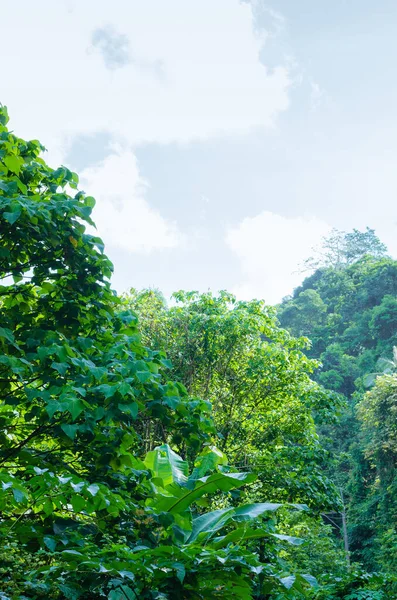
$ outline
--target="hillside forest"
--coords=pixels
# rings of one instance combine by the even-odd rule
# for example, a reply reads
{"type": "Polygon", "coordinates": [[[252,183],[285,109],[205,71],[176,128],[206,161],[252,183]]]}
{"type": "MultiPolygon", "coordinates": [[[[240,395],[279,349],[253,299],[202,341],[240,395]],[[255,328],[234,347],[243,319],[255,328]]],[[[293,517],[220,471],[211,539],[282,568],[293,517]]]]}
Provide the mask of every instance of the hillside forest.
{"type": "Polygon", "coordinates": [[[304,282],[277,306],[267,306],[263,300],[238,301],[230,292],[177,291],[169,302],[158,289],[135,290],[118,296],[112,288],[112,265],[95,230],[95,199],[79,189],[78,175],[63,166],[53,169],[45,161],[41,142],[23,140],[9,130],[7,109],[0,108],[0,600],[68,599],[151,600],[289,600],[389,600],[397,596],[397,265],[373,230],[334,231],[303,265],[304,282]]]}

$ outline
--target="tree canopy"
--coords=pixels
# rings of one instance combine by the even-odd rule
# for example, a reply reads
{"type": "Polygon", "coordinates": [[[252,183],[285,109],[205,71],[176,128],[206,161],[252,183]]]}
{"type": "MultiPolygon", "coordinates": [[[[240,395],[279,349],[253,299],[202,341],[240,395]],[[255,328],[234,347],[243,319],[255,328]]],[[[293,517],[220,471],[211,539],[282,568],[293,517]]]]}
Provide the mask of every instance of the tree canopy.
{"type": "Polygon", "coordinates": [[[368,570],[395,573],[396,539],[397,524],[393,494],[396,484],[396,457],[393,451],[393,432],[395,421],[394,394],[395,376],[395,349],[397,342],[397,262],[391,258],[379,256],[379,246],[371,235],[361,257],[350,264],[323,267],[307,278],[294,294],[280,305],[278,313],[281,324],[295,335],[309,335],[313,344],[306,354],[321,361],[322,366],[314,375],[315,379],[325,387],[344,396],[347,403],[340,422],[335,425],[322,427],[321,434],[323,443],[337,459],[327,472],[332,480],[343,488],[348,504],[348,533],[350,549],[353,559],[361,562],[368,570]]]}
{"type": "MultiPolygon", "coordinates": [[[[96,201],[78,190],[78,176],[66,168],[51,169],[41,157],[43,149],[38,141],[26,142],[8,130],[6,108],[0,109],[0,391],[0,538],[1,599],[28,598],[85,598],[134,599],[307,597],[316,582],[308,572],[291,572],[281,557],[284,544],[299,545],[303,541],[276,528],[276,511],[305,509],[288,501],[285,476],[279,492],[281,503],[254,496],[259,474],[237,463],[238,436],[250,433],[249,452],[257,445],[258,432],[238,421],[241,410],[246,419],[257,404],[267,400],[258,390],[250,395],[248,387],[257,385],[251,373],[256,373],[270,389],[268,412],[276,411],[290,439],[306,446],[314,465],[321,454],[310,413],[319,388],[308,377],[314,366],[288,333],[274,331],[273,321],[261,305],[252,304],[226,313],[224,296],[215,305],[214,331],[208,311],[196,317],[208,319],[208,350],[198,367],[200,377],[188,379],[187,388],[177,379],[160,343],[161,323],[151,342],[145,331],[141,337],[136,316],[111,290],[112,265],[104,253],[102,240],[86,231],[96,201]],[[233,377],[226,383],[215,374],[228,366],[211,353],[219,318],[226,322],[232,336],[242,336],[250,349],[241,359],[243,377],[239,374],[237,354],[232,353],[230,372],[240,376],[234,389],[233,377]],[[231,420],[217,419],[223,431],[217,435],[209,400],[223,402],[223,392],[232,411],[231,420]],[[282,394],[292,402],[291,410],[303,426],[302,434],[282,404],[282,394]],[[209,364],[215,375],[206,384],[201,378],[209,364]],[[259,333],[273,336],[272,343],[260,345],[259,333]],[[259,363],[269,359],[270,370],[261,370],[259,363]],[[226,448],[232,453],[230,466],[225,453],[226,448]],[[282,388],[275,397],[276,378],[282,388]]],[[[281,439],[276,418],[269,434],[260,412],[255,416],[257,430],[273,439],[281,439]]],[[[187,374],[193,363],[188,359],[195,346],[179,347],[185,358],[176,365],[187,374]]],[[[207,337],[196,331],[197,348],[200,353],[207,337]]],[[[319,495],[325,498],[326,490],[320,484],[319,495]]],[[[200,300],[192,295],[190,308],[200,300]]]]}
{"type": "Polygon", "coordinates": [[[172,306],[168,306],[158,292],[149,290],[140,292],[133,290],[123,299],[139,316],[142,334],[149,344],[152,338],[158,348],[165,349],[172,363],[172,376],[185,385],[190,394],[209,399],[212,404],[215,424],[219,435],[217,445],[239,466],[247,466],[260,472],[262,491],[267,497],[283,498],[289,501],[328,506],[337,503],[328,481],[324,479],[322,467],[328,458],[318,439],[312,415],[314,410],[319,420],[333,418],[339,405],[337,396],[328,393],[309,378],[319,363],[306,357],[303,351],[308,345],[307,340],[294,338],[277,324],[274,309],[259,301],[240,302],[231,294],[223,292],[218,295],[180,292],[174,294],[172,306]]]}
{"type": "Polygon", "coordinates": [[[112,265],[105,254],[103,241],[92,231],[95,200],[79,189],[78,176],[65,167],[50,168],[42,157],[44,149],[38,141],[24,141],[9,130],[7,109],[0,109],[0,600],[77,599],[142,600],[215,600],[219,598],[250,600],[348,600],[393,598],[396,533],[395,473],[396,443],[395,412],[396,376],[390,366],[376,379],[379,357],[390,358],[395,339],[397,268],[370,230],[345,235],[343,264],[319,269],[277,311],[260,301],[240,302],[230,293],[177,292],[169,306],[160,293],[146,290],[119,297],[111,288],[112,265]],[[347,496],[351,553],[343,550],[340,537],[333,535],[337,517],[346,517],[342,497],[347,496]],[[368,392],[366,374],[374,373],[375,386],[368,392]],[[366,573],[356,558],[373,572],[366,573]]]}
{"type": "Polygon", "coordinates": [[[313,270],[330,267],[336,269],[341,269],[352,264],[367,255],[377,258],[385,257],[387,253],[387,248],[376,235],[374,230],[367,227],[365,231],[361,231],[354,229],[350,232],[346,232],[335,229],[328,236],[324,237],[321,246],[313,249],[313,255],[304,261],[303,266],[303,270],[313,270]]]}

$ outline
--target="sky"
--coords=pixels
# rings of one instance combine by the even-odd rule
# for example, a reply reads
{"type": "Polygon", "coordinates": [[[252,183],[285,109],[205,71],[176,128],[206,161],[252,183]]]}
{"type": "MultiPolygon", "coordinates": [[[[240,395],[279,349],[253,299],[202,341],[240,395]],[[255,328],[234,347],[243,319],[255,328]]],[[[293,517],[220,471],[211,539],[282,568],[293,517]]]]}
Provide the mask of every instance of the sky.
{"type": "Polygon", "coordinates": [[[157,287],[167,296],[180,289],[205,291],[227,289],[242,299],[261,298],[272,304],[291,293],[304,277],[298,266],[334,227],[343,230],[374,228],[393,256],[397,256],[397,76],[397,2],[393,0],[274,0],[112,0],[21,0],[17,2],[6,1],[2,4],[0,102],[8,106],[11,127],[20,137],[38,139],[47,147],[46,160],[55,167],[62,163],[79,174],[81,189],[97,198],[93,216],[115,269],[112,285],[120,292],[134,288],[157,287]]]}

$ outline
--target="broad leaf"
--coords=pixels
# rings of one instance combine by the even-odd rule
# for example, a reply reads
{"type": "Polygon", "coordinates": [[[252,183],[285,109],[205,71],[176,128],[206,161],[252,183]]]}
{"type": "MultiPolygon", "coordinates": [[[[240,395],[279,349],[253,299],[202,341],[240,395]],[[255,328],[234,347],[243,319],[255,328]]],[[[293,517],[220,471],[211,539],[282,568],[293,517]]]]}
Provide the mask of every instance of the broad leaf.
{"type": "Polygon", "coordinates": [[[165,487],[173,483],[176,483],[180,485],[186,483],[187,479],[188,466],[186,462],[178,455],[166,444],[165,444],[147,453],[144,463],[147,468],[153,473],[154,477],[162,479],[163,487],[165,487]]]}
{"type": "Polygon", "coordinates": [[[155,503],[156,510],[169,512],[178,514],[189,508],[193,502],[202,497],[203,495],[220,491],[226,492],[252,482],[256,479],[256,475],[252,473],[247,473],[241,472],[239,473],[217,473],[197,480],[194,489],[190,490],[183,489],[179,489],[175,486],[169,486],[168,492],[175,495],[171,497],[157,497],[155,503]]]}

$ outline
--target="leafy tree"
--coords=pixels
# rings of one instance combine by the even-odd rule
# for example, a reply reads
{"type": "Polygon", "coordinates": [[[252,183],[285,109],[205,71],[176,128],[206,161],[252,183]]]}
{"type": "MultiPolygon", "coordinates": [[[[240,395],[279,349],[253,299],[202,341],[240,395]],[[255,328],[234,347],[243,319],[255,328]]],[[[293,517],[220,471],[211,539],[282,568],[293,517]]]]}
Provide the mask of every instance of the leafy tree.
{"type": "Polygon", "coordinates": [[[395,484],[394,471],[389,471],[390,482],[381,487],[380,460],[370,449],[375,447],[381,420],[391,423],[393,410],[390,406],[382,417],[375,410],[369,411],[371,397],[379,400],[381,392],[386,394],[382,374],[394,373],[393,348],[396,344],[397,318],[395,307],[397,292],[397,262],[387,257],[377,258],[374,248],[371,255],[364,256],[352,263],[320,269],[306,279],[290,298],[284,300],[278,309],[281,324],[296,335],[304,332],[312,339],[312,347],[306,351],[309,356],[321,360],[322,366],[313,377],[326,387],[344,395],[347,403],[339,424],[322,426],[320,431],[322,442],[329,450],[334,458],[327,473],[338,486],[342,487],[348,502],[348,533],[353,559],[361,561],[367,569],[374,571],[381,568],[392,574],[395,570],[390,549],[395,540],[395,517],[389,495],[395,484]],[[301,304],[301,295],[309,291],[316,292],[327,309],[320,321],[314,309],[311,332],[294,317],[301,304]],[[374,382],[375,386],[368,397],[363,395],[374,382]]]}
{"type": "Polygon", "coordinates": [[[384,341],[394,337],[397,333],[396,325],[397,321],[397,298],[391,295],[387,295],[383,297],[380,305],[374,308],[371,314],[371,319],[369,323],[369,329],[375,339],[382,344],[384,341]]]}
{"type": "MultiPolygon", "coordinates": [[[[371,495],[366,498],[364,505],[368,507],[370,499],[371,511],[374,511],[371,521],[374,527],[376,536],[383,535],[388,532],[397,536],[397,504],[396,500],[397,482],[397,423],[396,419],[397,401],[397,375],[385,375],[378,377],[372,390],[365,394],[358,406],[358,415],[362,425],[361,431],[363,452],[370,465],[367,483],[371,495]]],[[[376,542],[373,546],[373,553],[376,554],[376,542]]]]}
{"type": "Polygon", "coordinates": [[[362,232],[356,229],[350,232],[345,235],[345,248],[344,252],[347,264],[352,264],[364,256],[369,255],[378,258],[386,256],[387,252],[387,248],[379,239],[376,235],[374,230],[367,227],[366,231],[362,232]]]}
{"type": "Polygon", "coordinates": [[[148,343],[155,338],[157,347],[166,347],[173,364],[173,376],[185,384],[190,390],[211,400],[214,410],[214,416],[221,438],[218,443],[242,468],[247,465],[258,473],[258,482],[244,494],[251,501],[260,501],[263,497],[277,501],[307,502],[313,509],[313,513],[301,513],[295,517],[289,514],[284,515],[280,522],[281,531],[306,538],[307,542],[301,546],[283,550],[282,556],[286,568],[305,572],[311,563],[311,572],[322,577],[332,566],[335,574],[337,564],[341,565],[339,574],[346,569],[346,560],[342,548],[331,539],[318,513],[319,509],[334,510],[339,504],[339,493],[324,476],[324,469],[329,458],[319,446],[311,414],[313,409],[320,419],[327,420],[335,409],[335,398],[327,397],[319,386],[312,386],[309,376],[316,363],[303,359],[302,350],[306,345],[305,339],[295,340],[281,330],[275,318],[274,310],[260,302],[237,302],[233,296],[224,292],[218,295],[178,292],[169,306],[157,290],[132,291],[125,298],[126,304],[139,314],[143,335],[148,343]],[[244,416],[248,409],[249,418],[244,423],[244,416]]]}
{"type": "MultiPolygon", "coordinates": [[[[304,598],[314,581],[309,575],[290,575],[279,561],[280,545],[301,543],[293,537],[277,533],[273,516],[280,503],[257,502],[242,506],[234,496],[243,485],[255,485],[256,474],[228,467],[225,454],[211,446],[214,429],[208,402],[189,395],[182,383],[168,381],[169,363],[161,350],[143,346],[134,314],[122,305],[110,288],[111,264],[103,252],[102,240],[86,232],[95,200],[77,190],[78,176],[64,167],[51,170],[40,156],[42,148],[38,141],[25,142],[7,129],[7,109],[0,107],[0,365],[0,573],[0,593],[2,600],[49,598],[165,599],[170,598],[304,598]],[[220,506],[214,511],[207,511],[208,499],[215,498],[220,506]]],[[[314,388],[305,374],[309,364],[292,339],[285,354],[293,366],[299,355],[305,366],[298,382],[309,396],[314,388]]],[[[313,428],[302,398],[295,403],[302,422],[313,428]]],[[[284,354],[275,346],[275,356],[284,354]]]]}
{"type": "Polygon", "coordinates": [[[333,229],[329,236],[323,238],[323,242],[320,248],[314,250],[314,255],[306,260],[303,266],[305,270],[315,270],[323,268],[329,268],[340,269],[352,264],[364,256],[369,255],[378,258],[386,256],[387,248],[379,239],[376,235],[374,230],[367,227],[366,231],[362,232],[356,229],[349,233],[333,229]]]}
{"type": "Polygon", "coordinates": [[[322,388],[311,381],[310,375],[318,365],[315,361],[307,359],[302,351],[308,343],[303,339],[295,339],[278,326],[273,309],[258,301],[238,302],[233,295],[223,292],[218,295],[180,292],[174,295],[174,304],[168,307],[155,291],[132,291],[125,299],[126,304],[139,314],[142,330],[146,340],[155,339],[157,347],[166,348],[173,365],[172,375],[187,387],[190,393],[210,400],[213,406],[215,423],[220,436],[217,444],[241,467],[248,465],[260,472],[261,492],[265,497],[295,502],[304,502],[314,506],[335,506],[335,497],[331,497],[329,483],[323,476],[322,466],[327,459],[315,430],[312,411],[325,420],[334,414],[336,398],[326,394],[322,388]]]}
{"type": "Polygon", "coordinates": [[[289,303],[284,309],[282,317],[288,323],[289,331],[298,337],[303,336],[307,336],[312,333],[314,327],[320,327],[324,324],[327,307],[318,292],[312,289],[308,289],[301,292],[294,303],[289,303]]]}

